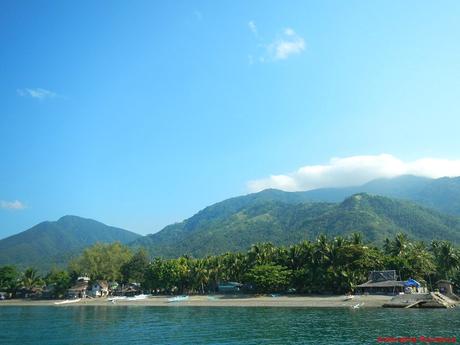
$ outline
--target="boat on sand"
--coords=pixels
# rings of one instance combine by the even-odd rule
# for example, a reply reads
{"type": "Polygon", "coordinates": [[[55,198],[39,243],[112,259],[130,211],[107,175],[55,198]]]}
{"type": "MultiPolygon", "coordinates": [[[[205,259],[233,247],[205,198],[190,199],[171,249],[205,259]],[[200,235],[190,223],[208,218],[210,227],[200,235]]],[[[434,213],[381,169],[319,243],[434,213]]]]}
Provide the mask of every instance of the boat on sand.
{"type": "Polygon", "coordinates": [[[77,298],[79,299],[75,299],[69,300],[69,299],[53,303],[56,305],[68,304],[80,302],[81,300],[81,298],[77,298]]]}
{"type": "Polygon", "coordinates": [[[143,300],[147,298],[148,296],[149,295],[141,294],[140,295],[136,295],[132,297],[128,297],[127,300],[130,301],[134,301],[143,300]]]}

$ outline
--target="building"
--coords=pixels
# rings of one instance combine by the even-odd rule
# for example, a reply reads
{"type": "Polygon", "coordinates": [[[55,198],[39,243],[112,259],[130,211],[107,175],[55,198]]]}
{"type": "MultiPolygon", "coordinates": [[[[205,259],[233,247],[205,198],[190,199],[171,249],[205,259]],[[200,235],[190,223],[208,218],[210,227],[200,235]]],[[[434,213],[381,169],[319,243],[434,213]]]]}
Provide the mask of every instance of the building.
{"type": "Polygon", "coordinates": [[[218,291],[222,293],[235,293],[240,292],[243,286],[243,284],[236,282],[225,282],[227,283],[222,283],[218,285],[218,291]]]}
{"type": "Polygon", "coordinates": [[[91,284],[91,288],[90,293],[92,297],[107,297],[109,293],[109,287],[107,281],[97,280],[99,281],[96,281],[91,284]]]}
{"type": "Polygon", "coordinates": [[[86,291],[88,287],[88,283],[86,282],[82,282],[78,281],[69,289],[67,291],[66,296],[69,298],[85,298],[86,296],[86,291]]]}
{"type": "Polygon", "coordinates": [[[83,276],[78,278],[76,282],[71,288],[67,290],[66,296],[69,298],[85,298],[86,296],[86,292],[88,288],[90,278],[83,276]]]}
{"type": "Polygon", "coordinates": [[[124,284],[120,285],[115,289],[117,290],[112,290],[113,295],[118,296],[123,296],[132,297],[141,293],[142,293],[142,290],[139,283],[129,283],[128,284],[124,284]]]}
{"type": "Polygon", "coordinates": [[[368,277],[368,281],[356,287],[356,292],[363,294],[376,294],[395,295],[404,292],[404,282],[397,280],[397,275],[395,270],[389,270],[385,271],[371,271],[368,277]]]}
{"type": "Polygon", "coordinates": [[[460,298],[456,295],[455,294],[453,290],[453,284],[451,281],[445,280],[438,280],[440,281],[436,282],[436,285],[440,293],[456,301],[460,301],[460,298]]]}

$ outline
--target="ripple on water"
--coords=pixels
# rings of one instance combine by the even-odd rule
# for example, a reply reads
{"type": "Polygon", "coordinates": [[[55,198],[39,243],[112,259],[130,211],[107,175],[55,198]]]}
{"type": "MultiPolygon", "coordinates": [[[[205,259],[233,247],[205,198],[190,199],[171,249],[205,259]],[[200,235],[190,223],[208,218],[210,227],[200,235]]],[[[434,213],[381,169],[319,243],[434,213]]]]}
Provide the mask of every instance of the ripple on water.
{"type": "Polygon", "coordinates": [[[230,345],[269,344],[375,344],[378,336],[425,336],[460,337],[460,309],[407,310],[403,309],[362,309],[358,310],[327,308],[322,309],[306,308],[216,308],[194,307],[179,308],[151,307],[72,307],[59,308],[49,307],[0,307],[0,344],[51,344],[108,344],[112,345],[123,344],[226,344],[230,345]]]}

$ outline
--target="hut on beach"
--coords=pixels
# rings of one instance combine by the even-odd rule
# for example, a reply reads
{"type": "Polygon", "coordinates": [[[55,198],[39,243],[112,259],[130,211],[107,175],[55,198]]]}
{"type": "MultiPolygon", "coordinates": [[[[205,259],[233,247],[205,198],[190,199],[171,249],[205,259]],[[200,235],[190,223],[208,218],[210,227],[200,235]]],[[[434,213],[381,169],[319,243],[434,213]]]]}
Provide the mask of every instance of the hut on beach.
{"type": "Polygon", "coordinates": [[[445,280],[440,280],[436,282],[436,285],[440,293],[456,301],[460,301],[460,297],[459,297],[454,293],[453,288],[453,284],[451,281],[445,280]]]}
{"type": "Polygon", "coordinates": [[[404,292],[404,282],[397,279],[397,275],[395,270],[386,270],[384,271],[371,271],[368,277],[368,281],[355,287],[358,294],[376,294],[395,295],[404,292]]]}
{"type": "Polygon", "coordinates": [[[119,296],[123,296],[132,297],[141,293],[142,293],[142,290],[139,283],[129,283],[127,284],[118,285],[116,289],[112,290],[112,295],[119,296]]]}
{"type": "Polygon", "coordinates": [[[240,292],[243,286],[243,284],[236,282],[225,282],[227,283],[222,283],[218,284],[218,291],[221,293],[235,293],[240,292]]]}
{"type": "Polygon", "coordinates": [[[94,297],[107,297],[109,293],[109,286],[107,281],[99,280],[98,281],[94,281],[91,286],[91,295],[94,297]]]}
{"type": "Polygon", "coordinates": [[[79,277],[76,282],[71,288],[67,290],[66,296],[69,298],[85,298],[86,296],[86,292],[88,288],[89,282],[89,278],[85,276],[86,277],[79,277]]]}

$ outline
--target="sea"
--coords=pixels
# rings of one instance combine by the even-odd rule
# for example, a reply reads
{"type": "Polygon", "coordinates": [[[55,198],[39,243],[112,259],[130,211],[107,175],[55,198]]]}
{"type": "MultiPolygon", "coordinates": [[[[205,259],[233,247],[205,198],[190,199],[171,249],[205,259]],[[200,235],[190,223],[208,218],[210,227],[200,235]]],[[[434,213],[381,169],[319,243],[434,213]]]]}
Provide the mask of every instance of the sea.
{"type": "Polygon", "coordinates": [[[355,310],[340,308],[323,308],[201,307],[81,306],[52,307],[24,306],[0,306],[0,344],[42,345],[87,344],[133,345],[156,344],[228,344],[236,345],[249,344],[356,344],[413,343],[425,344],[430,343],[460,343],[460,308],[448,309],[402,309],[364,308],[355,310]]]}

